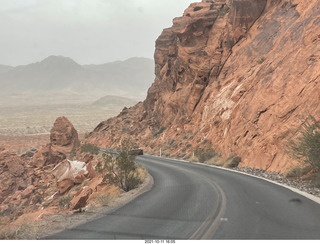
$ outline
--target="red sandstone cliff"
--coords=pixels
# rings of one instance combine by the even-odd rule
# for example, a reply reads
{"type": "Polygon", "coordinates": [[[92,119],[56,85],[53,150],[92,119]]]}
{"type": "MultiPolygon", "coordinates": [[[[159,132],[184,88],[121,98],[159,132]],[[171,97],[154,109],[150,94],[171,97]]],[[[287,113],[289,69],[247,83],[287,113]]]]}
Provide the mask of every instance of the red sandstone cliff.
{"type": "Polygon", "coordinates": [[[124,109],[120,115],[99,124],[87,140],[103,147],[115,147],[125,137],[132,137],[146,150],[156,152],[161,148],[172,154],[182,156],[190,154],[197,146],[201,147],[211,142],[214,149],[225,157],[233,153],[242,157],[242,165],[266,169],[272,171],[284,171],[293,163],[284,152],[284,143],[296,133],[303,120],[309,115],[320,118],[320,63],[320,2],[316,0],[204,0],[200,3],[191,4],[180,18],[174,18],[172,27],[164,30],[156,42],[155,61],[156,78],[149,90],[146,100],[129,109],[124,109]]]}

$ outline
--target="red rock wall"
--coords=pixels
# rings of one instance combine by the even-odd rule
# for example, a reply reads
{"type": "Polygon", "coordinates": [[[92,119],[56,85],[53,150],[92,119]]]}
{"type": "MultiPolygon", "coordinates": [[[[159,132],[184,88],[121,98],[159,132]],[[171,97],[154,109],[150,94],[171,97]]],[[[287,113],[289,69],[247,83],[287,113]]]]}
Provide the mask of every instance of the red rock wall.
{"type": "Polygon", "coordinates": [[[191,4],[182,17],[174,18],[172,27],[164,30],[156,41],[155,62],[156,77],[144,102],[124,111],[117,117],[101,123],[91,134],[87,141],[108,147],[116,146],[125,137],[134,138],[145,149],[156,152],[161,148],[166,148],[173,154],[183,156],[191,153],[197,146],[201,147],[211,142],[216,151],[226,157],[232,153],[241,156],[243,160],[242,165],[266,169],[272,171],[284,171],[293,163],[284,152],[284,143],[296,134],[303,120],[309,115],[320,118],[320,88],[319,84],[320,68],[319,62],[320,54],[320,2],[316,0],[248,0],[212,1],[204,0],[200,3],[191,4]]]}

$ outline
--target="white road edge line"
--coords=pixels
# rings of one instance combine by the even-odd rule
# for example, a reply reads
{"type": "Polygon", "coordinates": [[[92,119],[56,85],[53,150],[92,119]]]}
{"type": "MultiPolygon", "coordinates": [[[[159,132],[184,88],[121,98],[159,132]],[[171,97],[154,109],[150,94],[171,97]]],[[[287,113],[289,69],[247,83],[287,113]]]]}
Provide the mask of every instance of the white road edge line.
{"type": "Polygon", "coordinates": [[[320,198],[308,193],[302,191],[292,187],[283,184],[277,183],[279,182],[274,181],[258,176],[253,175],[243,172],[231,169],[221,167],[213,165],[209,165],[201,163],[193,162],[184,160],[174,159],[156,156],[154,155],[147,155],[150,156],[167,159],[170,160],[174,160],[182,162],[186,162],[188,163],[200,165],[204,166],[209,167],[220,169],[237,173],[242,174],[260,179],[264,180],[277,185],[281,186],[290,190],[307,198],[319,204],[320,204],[320,198]]]}

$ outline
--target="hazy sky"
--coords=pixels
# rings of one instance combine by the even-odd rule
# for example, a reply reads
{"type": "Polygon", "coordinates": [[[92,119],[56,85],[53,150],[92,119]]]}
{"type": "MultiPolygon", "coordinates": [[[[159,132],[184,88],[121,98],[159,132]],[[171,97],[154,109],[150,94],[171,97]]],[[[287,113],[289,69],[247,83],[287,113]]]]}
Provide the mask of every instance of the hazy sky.
{"type": "Polygon", "coordinates": [[[153,58],[155,41],[163,29],[171,26],[173,17],[182,16],[184,10],[193,2],[200,2],[200,0],[0,0],[0,64],[15,66],[39,61],[51,55],[61,55],[70,57],[80,64],[98,64],[118,60],[124,60],[134,56],[153,58]]]}

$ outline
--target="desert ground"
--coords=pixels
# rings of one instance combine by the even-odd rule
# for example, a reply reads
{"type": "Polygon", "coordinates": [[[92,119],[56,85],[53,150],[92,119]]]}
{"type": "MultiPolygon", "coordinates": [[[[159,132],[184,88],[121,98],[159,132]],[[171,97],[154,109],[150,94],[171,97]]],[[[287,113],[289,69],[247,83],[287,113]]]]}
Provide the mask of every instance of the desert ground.
{"type": "Polygon", "coordinates": [[[0,145],[8,149],[12,149],[18,153],[21,153],[32,148],[36,148],[49,142],[50,131],[57,117],[64,116],[68,118],[78,132],[81,141],[84,139],[86,134],[92,131],[100,122],[118,114],[126,106],[133,105],[124,103],[95,105],[93,104],[95,100],[81,99],[66,100],[56,99],[49,99],[45,100],[41,99],[32,101],[29,98],[21,99],[9,100],[0,99],[0,145]]]}

